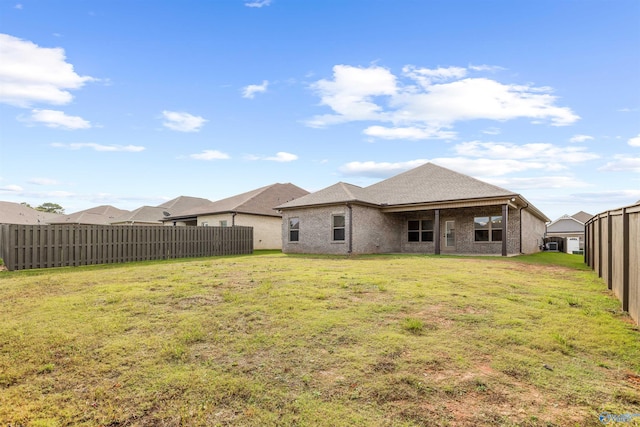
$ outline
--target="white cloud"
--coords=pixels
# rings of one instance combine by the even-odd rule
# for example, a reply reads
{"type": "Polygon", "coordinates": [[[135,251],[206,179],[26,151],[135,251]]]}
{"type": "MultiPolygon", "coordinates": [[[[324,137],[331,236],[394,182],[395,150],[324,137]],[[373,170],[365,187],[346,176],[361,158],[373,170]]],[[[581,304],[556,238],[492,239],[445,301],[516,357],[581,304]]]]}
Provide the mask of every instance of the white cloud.
{"type": "Polygon", "coordinates": [[[600,156],[594,153],[587,152],[585,147],[562,147],[547,143],[534,143],[518,145],[511,143],[503,143],[470,141],[455,145],[455,151],[462,156],[485,157],[493,159],[506,159],[533,160],[541,162],[547,162],[551,165],[558,165],[564,163],[578,163],[599,158],[600,156]]]}
{"type": "Polygon", "coordinates": [[[14,8],[20,10],[21,10],[23,9],[23,5],[19,3],[15,5],[14,8]]]}
{"type": "Polygon", "coordinates": [[[269,84],[267,80],[264,80],[261,85],[249,85],[243,88],[243,95],[241,95],[245,98],[253,99],[254,98],[256,93],[262,93],[266,92],[268,85],[269,84]]]}
{"type": "Polygon", "coordinates": [[[546,176],[542,177],[529,177],[507,178],[500,178],[488,179],[487,182],[512,190],[519,190],[542,189],[555,188],[560,189],[586,187],[590,185],[585,182],[580,180],[572,176],[546,176]]]}
{"type": "Polygon", "coordinates": [[[280,162],[289,162],[294,161],[298,159],[297,155],[285,152],[279,152],[275,154],[277,155],[276,156],[266,157],[265,160],[280,162]]]}
{"type": "Polygon", "coordinates": [[[505,70],[505,68],[500,66],[495,66],[483,64],[484,65],[469,65],[468,69],[475,71],[485,71],[494,72],[501,71],[505,70]]]}
{"type": "Polygon", "coordinates": [[[51,146],[57,148],[61,148],[73,150],[78,150],[84,148],[90,148],[96,151],[105,152],[140,152],[146,149],[142,146],[127,145],[125,146],[119,145],[105,145],[94,143],[71,143],[67,144],[59,143],[52,143],[51,146]]]}
{"type": "Polygon", "coordinates": [[[537,161],[525,161],[513,159],[503,159],[499,160],[488,158],[475,158],[475,159],[464,157],[449,157],[445,158],[434,158],[432,162],[442,166],[480,179],[487,180],[485,177],[492,177],[505,175],[510,173],[521,172],[531,170],[542,170],[547,169],[546,163],[537,161]]]}
{"type": "Polygon", "coordinates": [[[321,127],[329,124],[359,120],[383,120],[382,107],[373,102],[373,96],[388,96],[396,94],[396,77],[387,69],[375,66],[368,68],[362,68],[343,65],[337,65],[333,67],[334,76],[333,80],[319,80],[310,86],[321,98],[321,104],[329,106],[337,115],[316,116],[307,123],[313,127],[321,127]]]}
{"type": "MultiPolygon", "coordinates": [[[[374,65],[367,68],[336,64],[333,68],[333,80],[322,79],[312,84],[311,89],[321,98],[321,105],[329,106],[334,113],[314,116],[305,123],[310,127],[319,127],[353,121],[374,121],[392,123],[395,128],[441,129],[451,128],[455,122],[481,119],[503,121],[526,117],[535,122],[547,122],[555,126],[569,125],[580,119],[570,108],[556,106],[557,98],[551,94],[551,88],[528,85],[505,84],[486,78],[466,78],[467,69],[459,67],[430,69],[407,66],[403,68],[403,73],[399,78],[386,68],[374,65]]],[[[437,132],[432,132],[430,138],[443,137],[437,132]]]]}
{"type": "Polygon", "coordinates": [[[23,188],[17,185],[8,185],[0,187],[0,191],[5,192],[19,192],[23,191],[23,188]]]}
{"type": "Polygon", "coordinates": [[[424,159],[411,160],[413,161],[390,163],[392,162],[376,162],[370,161],[360,162],[356,161],[347,163],[339,168],[340,172],[346,175],[374,177],[381,177],[386,178],[422,165],[428,162],[428,160],[424,159]]]}
{"type": "Polygon", "coordinates": [[[587,135],[581,135],[577,134],[579,135],[575,135],[569,139],[570,142],[575,143],[579,143],[595,139],[591,136],[587,135]]]}
{"type": "Polygon", "coordinates": [[[432,69],[424,68],[419,68],[409,65],[402,68],[402,70],[405,75],[419,83],[423,88],[428,89],[433,83],[446,81],[456,79],[461,79],[467,75],[467,69],[460,67],[453,67],[432,69]]]}
{"type": "Polygon", "coordinates": [[[597,170],[604,171],[615,171],[613,172],[626,171],[636,172],[640,173],[640,157],[630,157],[622,155],[618,155],[614,156],[615,160],[607,163],[602,167],[597,170]]]}
{"type": "Polygon", "coordinates": [[[541,170],[546,168],[545,163],[539,162],[530,162],[515,160],[499,160],[482,158],[480,159],[474,159],[463,157],[443,157],[445,158],[424,159],[420,159],[404,162],[391,163],[387,162],[375,162],[371,161],[361,162],[356,161],[345,164],[339,169],[343,174],[350,175],[372,177],[389,177],[426,163],[431,162],[455,171],[477,177],[490,177],[501,176],[510,173],[534,169],[541,170]]]}
{"type": "Polygon", "coordinates": [[[47,178],[33,178],[28,181],[28,183],[38,185],[44,185],[42,186],[51,185],[55,185],[59,183],[55,180],[47,178]]]}
{"type": "Polygon", "coordinates": [[[617,190],[572,194],[571,196],[583,202],[592,202],[601,203],[602,201],[606,201],[607,207],[609,209],[619,206],[631,204],[640,199],[640,190],[635,189],[633,190],[626,190],[617,190]]]}
{"type": "Polygon", "coordinates": [[[205,150],[201,153],[195,154],[188,156],[193,159],[200,160],[222,160],[231,158],[228,154],[216,150],[205,150]]]}
{"type": "Polygon", "coordinates": [[[245,6],[253,8],[260,8],[265,6],[269,6],[271,4],[271,0],[255,0],[253,1],[247,2],[246,1],[245,6]]]}
{"type": "Polygon", "coordinates": [[[501,129],[496,127],[490,127],[486,129],[481,132],[488,135],[498,135],[501,133],[501,129]]]}
{"type": "Polygon", "coordinates": [[[81,76],[76,73],[72,64],[67,63],[64,50],[60,48],[43,48],[29,41],[24,40],[5,34],[0,34],[0,102],[20,107],[28,107],[34,103],[42,103],[60,105],[69,103],[73,98],[69,90],[81,88],[85,83],[96,79],[88,76],[81,76]]]}
{"type": "Polygon", "coordinates": [[[380,126],[370,126],[363,131],[363,133],[369,136],[386,139],[398,139],[419,140],[436,138],[437,139],[452,139],[456,137],[456,133],[451,131],[444,131],[440,129],[413,127],[395,127],[391,128],[380,126]]]}
{"type": "Polygon", "coordinates": [[[56,128],[60,128],[72,130],[81,129],[87,129],[92,127],[90,122],[85,120],[78,116],[70,116],[61,111],[44,109],[46,110],[34,109],[30,118],[31,121],[42,123],[47,127],[56,128]]]}
{"type": "Polygon", "coordinates": [[[207,121],[205,118],[199,116],[195,116],[185,112],[175,112],[164,110],[162,113],[164,119],[163,126],[169,129],[182,132],[198,132],[207,121]]]}
{"type": "Polygon", "coordinates": [[[636,147],[640,147],[640,133],[638,136],[630,138],[627,143],[631,146],[636,147]]]}

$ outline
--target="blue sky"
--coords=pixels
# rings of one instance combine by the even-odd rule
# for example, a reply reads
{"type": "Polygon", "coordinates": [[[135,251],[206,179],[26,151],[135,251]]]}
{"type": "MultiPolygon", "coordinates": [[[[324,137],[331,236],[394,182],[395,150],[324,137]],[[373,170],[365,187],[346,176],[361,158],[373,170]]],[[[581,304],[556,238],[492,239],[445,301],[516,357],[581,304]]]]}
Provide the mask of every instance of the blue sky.
{"type": "Polygon", "coordinates": [[[429,161],[520,193],[552,219],[583,210],[593,214],[633,203],[640,199],[640,2],[636,0],[595,1],[257,0],[181,1],[0,0],[0,200],[32,204],[59,203],[69,213],[103,204],[130,210],[185,195],[217,200],[277,182],[290,182],[313,192],[340,181],[365,186],[429,161]]]}

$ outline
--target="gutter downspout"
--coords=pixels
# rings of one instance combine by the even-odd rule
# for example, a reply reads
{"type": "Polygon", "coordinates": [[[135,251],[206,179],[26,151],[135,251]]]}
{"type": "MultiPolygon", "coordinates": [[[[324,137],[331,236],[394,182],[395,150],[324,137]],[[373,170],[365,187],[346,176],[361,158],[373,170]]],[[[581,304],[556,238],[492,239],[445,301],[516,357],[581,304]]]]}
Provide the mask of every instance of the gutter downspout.
{"type": "Polygon", "coordinates": [[[348,254],[352,254],[352,239],[353,235],[352,230],[353,223],[352,218],[353,211],[352,210],[352,205],[348,202],[346,205],[349,211],[349,227],[348,240],[349,238],[348,245],[348,254]]]}
{"type": "Polygon", "coordinates": [[[529,207],[529,203],[528,203],[524,206],[520,207],[519,212],[519,232],[520,236],[519,243],[519,250],[520,254],[523,254],[522,247],[523,234],[522,213],[523,209],[525,209],[529,207]]]}
{"type": "Polygon", "coordinates": [[[232,223],[231,225],[232,227],[235,226],[235,217],[237,214],[237,212],[231,212],[232,219],[232,223]]]}

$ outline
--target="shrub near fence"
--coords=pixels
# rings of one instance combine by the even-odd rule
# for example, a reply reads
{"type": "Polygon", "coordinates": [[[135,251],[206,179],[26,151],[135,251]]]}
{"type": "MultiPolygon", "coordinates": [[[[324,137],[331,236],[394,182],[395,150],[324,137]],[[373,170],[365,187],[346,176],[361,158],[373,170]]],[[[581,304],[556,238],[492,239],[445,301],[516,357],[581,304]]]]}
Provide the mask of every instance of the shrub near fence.
{"type": "Polygon", "coordinates": [[[640,325],[640,203],[634,205],[601,213],[591,218],[585,225],[585,262],[603,278],[608,286],[622,303],[623,310],[628,312],[635,321],[640,325]]]}
{"type": "Polygon", "coordinates": [[[253,227],[179,227],[145,226],[53,225],[26,225],[0,224],[0,256],[9,270],[15,270],[128,262],[150,260],[242,254],[250,254],[253,250],[253,227]]]}

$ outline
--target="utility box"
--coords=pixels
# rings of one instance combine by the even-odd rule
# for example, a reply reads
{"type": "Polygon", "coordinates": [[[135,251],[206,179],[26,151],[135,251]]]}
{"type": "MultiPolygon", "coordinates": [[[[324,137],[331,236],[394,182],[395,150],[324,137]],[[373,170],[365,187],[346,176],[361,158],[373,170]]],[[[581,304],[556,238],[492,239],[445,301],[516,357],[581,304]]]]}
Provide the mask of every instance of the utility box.
{"type": "Polygon", "coordinates": [[[567,237],[566,240],[566,252],[570,254],[574,253],[574,251],[580,251],[580,242],[578,237],[567,237]]]}

